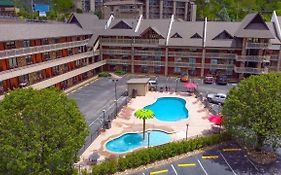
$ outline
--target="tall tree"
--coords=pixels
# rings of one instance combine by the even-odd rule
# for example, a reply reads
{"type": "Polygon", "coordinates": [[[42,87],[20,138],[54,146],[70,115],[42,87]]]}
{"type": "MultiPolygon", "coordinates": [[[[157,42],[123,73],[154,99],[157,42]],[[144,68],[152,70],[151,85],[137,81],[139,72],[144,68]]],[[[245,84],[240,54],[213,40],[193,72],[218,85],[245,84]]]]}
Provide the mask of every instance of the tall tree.
{"type": "Polygon", "coordinates": [[[258,150],[261,150],[264,145],[268,144],[274,147],[280,145],[281,131],[281,73],[271,73],[263,75],[252,76],[240,82],[238,86],[231,89],[223,107],[222,113],[225,118],[225,122],[224,123],[225,127],[235,135],[240,137],[253,146],[258,150]]]}
{"type": "Polygon", "coordinates": [[[19,89],[10,92],[0,103],[0,174],[15,174],[19,175],[24,174],[40,174],[44,175],[53,174],[51,175],[71,174],[73,170],[73,164],[76,159],[76,154],[83,145],[88,132],[85,120],[74,101],[69,99],[64,93],[54,89],[35,90],[31,89],[19,89]]]}

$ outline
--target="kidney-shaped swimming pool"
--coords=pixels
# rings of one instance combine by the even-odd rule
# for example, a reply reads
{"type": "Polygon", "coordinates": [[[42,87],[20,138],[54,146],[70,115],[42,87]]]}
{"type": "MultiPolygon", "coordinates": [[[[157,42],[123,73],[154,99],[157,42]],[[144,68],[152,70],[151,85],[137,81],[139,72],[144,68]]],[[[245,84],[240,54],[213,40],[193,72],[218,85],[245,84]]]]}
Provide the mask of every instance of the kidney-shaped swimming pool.
{"type": "Polygon", "coordinates": [[[153,111],[155,115],[156,118],[161,121],[172,122],[178,121],[182,119],[187,119],[188,115],[188,111],[185,106],[186,105],[186,101],[184,99],[175,97],[160,97],[162,98],[158,98],[156,102],[152,104],[145,107],[144,109],[149,109],[153,111]]]}

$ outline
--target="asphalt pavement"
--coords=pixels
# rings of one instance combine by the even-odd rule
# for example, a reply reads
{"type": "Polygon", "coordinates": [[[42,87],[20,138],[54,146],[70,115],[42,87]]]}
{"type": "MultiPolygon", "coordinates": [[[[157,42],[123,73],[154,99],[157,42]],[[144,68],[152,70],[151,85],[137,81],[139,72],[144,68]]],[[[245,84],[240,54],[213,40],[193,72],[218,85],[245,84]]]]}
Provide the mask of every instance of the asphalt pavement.
{"type": "Polygon", "coordinates": [[[133,175],[154,175],[158,174],[169,175],[280,175],[281,173],[280,159],[273,164],[265,166],[257,165],[250,160],[247,156],[244,150],[235,143],[230,143],[226,145],[222,145],[212,149],[205,151],[202,153],[190,156],[173,162],[167,163],[163,165],[144,170],[133,175]]]}

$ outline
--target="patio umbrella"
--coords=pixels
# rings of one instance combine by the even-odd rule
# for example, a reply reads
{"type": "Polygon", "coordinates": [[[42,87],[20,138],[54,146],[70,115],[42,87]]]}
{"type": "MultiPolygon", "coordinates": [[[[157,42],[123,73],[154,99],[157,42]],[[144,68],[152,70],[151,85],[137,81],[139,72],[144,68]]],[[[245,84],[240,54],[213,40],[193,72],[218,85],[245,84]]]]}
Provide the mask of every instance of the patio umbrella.
{"type": "Polygon", "coordinates": [[[224,118],[220,115],[213,115],[209,117],[208,120],[213,123],[217,125],[221,125],[221,124],[224,120],[224,118]]]}
{"type": "Polygon", "coordinates": [[[190,82],[186,83],[184,83],[183,86],[189,89],[196,89],[197,87],[198,86],[194,83],[190,82]]]}
{"type": "Polygon", "coordinates": [[[89,157],[89,161],[95,163],[96,163],[99,157],[100,157],[98,153],[97,152],[93,152],[89,157]]]}

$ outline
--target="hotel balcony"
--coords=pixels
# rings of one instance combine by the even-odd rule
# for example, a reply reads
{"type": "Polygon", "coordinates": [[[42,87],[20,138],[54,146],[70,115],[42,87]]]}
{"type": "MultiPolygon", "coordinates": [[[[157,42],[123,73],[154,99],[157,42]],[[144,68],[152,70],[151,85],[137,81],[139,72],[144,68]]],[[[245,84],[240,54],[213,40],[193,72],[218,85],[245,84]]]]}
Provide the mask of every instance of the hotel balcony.
{"type": "Polygon", "coordinates": [[[37,83],[30,86],[31,87],[33,87],[35,89],[43,89],[54,85],[58,83],[62,82],[71,78],[89,71],[102,66],[106,64],[106,60],[101,60],[103,61],[96,62],[92,64],[74,70],[63,74],[37,83]]]}
{"type": "Polygon", "coordinates": [[[94,56],[94,54],[91,50],[91,52],[86,52],[79,54],[69,56],[43,62],[37,63],[38,64],[33,64],[26,66],[20,67],[13,69],[8,70],[0,72],[0,81],[6,80],[12,78],[38,71],[52,67],[74,61],[94,56]]]}
{"type": "Polygon", "coordinates": [[[125,56],[131,55],[131,50],[126,50],[116,49],[112,50],[114,49],[103,49],[102,52],[103,54],[110,55],[127,55],[125,56]]]}
{"type": "Polygon", "coordinates": [[[233,70],[234,69],[234,65],[232,64],[211,64],[205,63],[204,67],[206,68],[213,69],[218,69],[233,70]]]}
{"type": "Polygon", "coordinates": [[[279,55],[271,55],[270,58],[270,60],[274,61],[278,61],[279,59],[279,55]]]}
{"type": "Polygon", "coordinates": [[[158,46],[159,42],[159,40],[157,39],[117,39],[105,38],[101,38],[100,41],[103,45],[119,46],[122,45],[129,46],[133,45],[138,46],[147,46],[145,47],[153,45],[154,46],[158,46]]]}
{"type": "Polygon", "coordinates": [[[182,51],[178,52],[179,51],[171,52],[171,50],[168,54],[169,57],[197,57],[195,58],[200,57],[202,57],[202,53],[201,52],[195,53],[197,52],[186,52],[182,51]]]}
{"type": "Polygon", "coordinates": [[[206,53],[206,56],[204,57],[209,58],[216,58],[231,59],[235,59],[237,56],[237,54],[223,53],[206,53]]]}
{"type": "Polygon", "coordinates": [[[146,60],[134,60],[134,64],[136,65],[151,66],[165,66],[165,62],[164,61],[160,61],[146,60]]]}
{"type": "Polygon", "coordinates": [[[106,63],[112,65],[127,65],[131,64],[131,60],[119,59],[106,59],[106,63]]]}
{"type": "Polygon", "coordinates": [[[46,45],[30,47],[14,49],[8,50],[0,51],[0,59],[5,59],[15,57],[24,56],[39,53],[49,52],[51,51],[64,49],[78,47],[82,46],[87,45],[89,40],[88,39],[86,40],[71,42],[63,43],[46,45]]]}
{"type": "Polygon", "coordinates": [[[264,68],[259,68],[243,67],[236,67],[235,65],[234,70],[236,73],[240,73],[255,74],[260,74],[267,73],[268,71],[268,69],[264,68]]]}
{"type": "Polygon", "coordinates": [[[163,51],[164,52],[160,51],[145,50],[135,50],[134,53],[134,55],[147,56],[165,56],[165,52],[163,51]]]}
{"type": "Polygon", "coordinates": [[[259,43],[247,42],[246,45],[246,49],[268,49],[270,45],[270,43],[259,43]]]}
{"type": "Polygon", "coordinates": [[[236,57],[236,61],[242,61],[257,62],[269,62],[271,57],[269,56],[261,56],[255,55],[257,56],[253,55],[249,55],[251,56],[238,56],[236,57]]]}
{"type": "Polygon", "coordinates": [[[182,62],[168,62],[168,67],[177,67],[192,68],[201,68],[202,66],[202,64],[200,63],[196,63],[182,62]]]}

